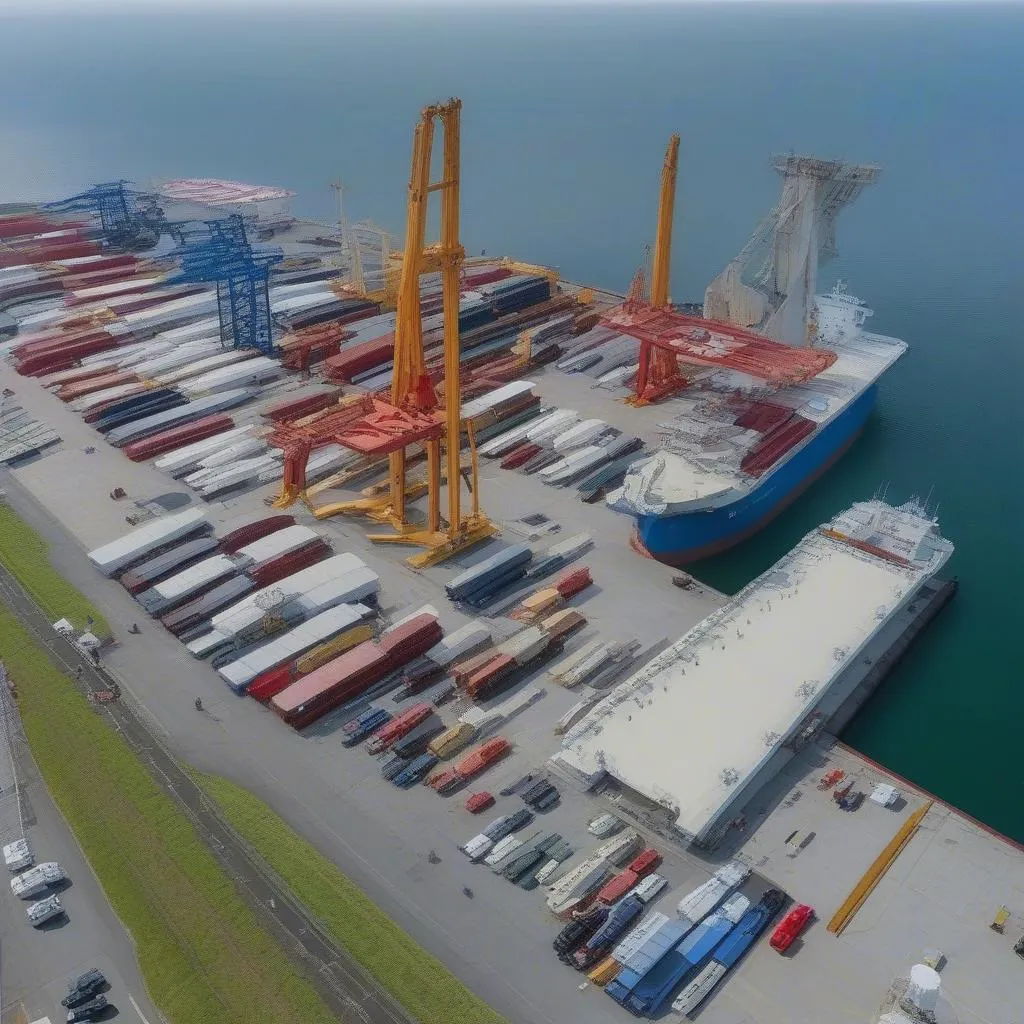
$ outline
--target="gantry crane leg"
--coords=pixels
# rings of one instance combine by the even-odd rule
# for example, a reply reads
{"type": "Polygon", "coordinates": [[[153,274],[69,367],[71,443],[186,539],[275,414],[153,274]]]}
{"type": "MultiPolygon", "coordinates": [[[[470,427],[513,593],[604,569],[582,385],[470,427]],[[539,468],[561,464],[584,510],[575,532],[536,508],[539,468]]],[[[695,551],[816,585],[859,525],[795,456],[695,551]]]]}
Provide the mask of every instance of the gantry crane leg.
{"type": "MultiPolygon", "coordinates": [[[[466,255],[459,239],[460,127],[461,100],[452,100],[446,104],[424,110],[424,131],[420,137],[427,146],[421,164],[424,202],[428,192],[441,192],[441,228],[439,244],[432,251],[441,266],[444,332],[445,457],[447,484],[448,512],[446,528],[442,530],[440,519],[440,459],[437,449],[428,449],[428,521],[424,530],[406,531],[393,537],[373,536],[372,541],[414,544],[426,550],[407,559],[410,566],[420,568],[438,563],[494,535],[498,531],[479,508],[475,443],[469,444],[473,478],[473,512],[465,517],[461,510],[461,404],[459,314],[461,270],[466,255]],[[431,132],[425,126],[432,126],[435,118],[441,119],[444,135],[443,179],[435,184],[425,184],[429,179],[431,132]]],[[[413,254],[407,249],[403,270],[403,283],[413,254]]]]}
{"type": "MultiPolygon", "coordinates": [[[[659,201],[657,229],[651,280],[650,307],[656,309],[668,307],[673,224],[680,137],[674,134],[669,141],[663,164],[659,201]]],[[[627,404],[642,406],[662,399],[685,386],[687,381],[679,371],[677,356],[670,351],[641,341],[637,378],[633,395],[626,399],[627,404]]]]}

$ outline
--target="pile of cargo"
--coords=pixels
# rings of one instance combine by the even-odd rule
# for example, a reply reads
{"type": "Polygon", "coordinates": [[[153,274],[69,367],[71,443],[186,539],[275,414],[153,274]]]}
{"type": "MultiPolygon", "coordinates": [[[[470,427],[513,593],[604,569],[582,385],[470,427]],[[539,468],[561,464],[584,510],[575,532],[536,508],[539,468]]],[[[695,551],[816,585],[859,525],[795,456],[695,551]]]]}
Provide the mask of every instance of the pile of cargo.
{"type": "Polygon", "coordinates": [[[517,811],[510,815],[504,815],[494,820],[479,833],[462,845],[460,849],[470,860],[475,862],[484,859],[494,848],[497,843],[528,825],[533,819],[533,813],[524,808],[517,811]]]}
{"type": "Polygon", "coordinates": [[[590,935],[559,958],[579,970],[586,970],[608,955],[613,945],[642,913],[645,905],[639,897],[627,896],[609,909],[602,923],[590,935]]]}
{"type": "Polygon", "coordinates": [[[400,701],[421,692],[458,660],[479,651],[491,643],[491,628],[480,620],[474,620],[446,636],[421,658],[406,666],[403,675],[403,685],[395,692],[394,701],[400,701]]]}
{"type": "Polygon", "coordinates": [[[367,746],[368,753],[375,755],[387,750],[395,743],[430,717],[434,711],[434,706],[428,702],[418,702],[390,720],[385,726],[375,732],[367,746]]]}
{"type": "Polygon", "coordinates": [[[349,747],[356,745],[391,721],[392,715],[386,710],[371,706],[354,718],[343,724],[342,729],[342,742],[344,746],[349,747]]]}
{"type": "Polygon", "coordinates": [[[544,482],[551,485],[577,483],[582,498],[589,499],[598,490],[621,478],[632,463],[642,456],[643,441],[639,438],[623,434],[600,419],[581,420],[574,410],[549,409],[544,414],[519,424],[487,440],[480,448],[480,455],[500,459],[501,468],[538,476],[544,482]]]}
{"type": "Polygon", "coordinates": [[[134,595],[150,615],[161,615],[173,610],[190,598],[200,595],[229,577],[245,573],[258,586],[265,587],[323,559],[329,552],[329,546],[309,528],[301,525],[283,527],[230,553],[220,553],[198,562],[134,595]]]}
{"type": "Polygon", "coordinates": [[[442,629],[436,617],[424,613],[386,632],[376,641],[366,641],[291,684],[271,698],[270,705],[281,718],[296,729],[304,728],[328,712],[363,693],[389,673],[401,667],[430,648],[441,639],[442,629]]]}
{"type": "Polygon", "coordinates": [[[592,584],[592,578],[588,567],[582,567],[564,574],[552,586],[539,589],[525,599],[511,611],[509,617],[515,620],[526,622],[534,622],[545,617],[560,605],[573,597],[592,584]]]}
{"type": "Polygon", "coordinates": [[[428,782],[439,794],[446,795],[455,792],[470,780],[474,778],[511,752],[511,744],[503,737],[495,737],[486,741],[459,761],[456,765],[432,777],[428,782]]]}
{"type": "Polygon", "coordinates": [[[507,689],[537,662],[550,655],[561,642],[539,626],[532,626],[521,630],[508,639],[474,657],[452,666],[451,673],[454,681],[472,700],[489,700],[507,689]]]}
{"type": "Polygon", "coordinates": [[[329,642],[340,652],[369,638],[373,628],[363,621],[373,614],[366,606],[344,604],[323,611],[235,660],[221,666],[218,670],[225,682],[237,693],[249,692],[258,700],[265,701],[288,685],[302,673],[297,667],[305,654],[329,642]]]}
{"type": "Polygon", "coordinates": [[[611,906],[622,898],[640,882],[642,878],[654,871],[662,859],[660,853],[653,848],[647,848],[631,861],[624,870],[613,878],[600,889],[595,897],[596,902],[611,906]]]}
{"type": "Polygon", "coordinates": [[[198,509],[187,509],[180,513],[160,517],[133,530],[124,536],[87,553],[87,559],[105,576],[110,577],[128,570],[145,560],[168,550],[176,544],[208,534],[212,525],[198,509]]]}
{"type": "Polygon", "coordinates": [[[472,605],[481,605],[493,594],[524,577],[534,554],[527,544],[513,544],[458,575],[444,586],[450,601],[472,605]]]}
{"type": "Polygon", "coordinates": [[[583,909],[592,903],[598,891],[613,873],[614,867],[632,856],[641,844],[641,836],[629,828],[599,847],[587,858],[549,887],[546,903],[550,911],[560,917],[565,917],[578,910],[583,909]]]}
{"type": "Polygon", "coordinates": [[[531,686],[517,690],[509,697],[497,704],[491,704],[486,709],[474,704],[460,715],[459,721],[473,727],[480,736],[488,735],[497,731],[523,711],[545,696],[543,689],[531,686]]]}
{"type": "Polygon", "coordinates": [[[206,536],[178,544],[163,552],[137,565],[120,577],[120,582],[130,594],[135,595],[163,581],[172,575],[197,563],[222,547],[214,537],[206,536]]]}
{"type": "MultiPolygon", "coordinates": [[[[596,639],[587,643],[577,651],[553,665],[548,671],[550,678],[560,686],[571,689],[584,684],[594,691],[606,690],[614,682],[621,677],[636,660],[636,652],[641,648],[637,640],[619,641],[607,641],[596,639]]],[[[579,716],[567,713],[564,721],[560,721],[561,731],[568,729],[579,716]]],[[[590,706],[601,696],[595,693],[590,706]]]]}
{"type": "MultiPolygon", "coordinates": [[[[575,316],[566,325],[566,311],[576,307],[575,300],[562,296],[551,298],[551,284],[546,276],[512,275],[508,270],[493,268],[468,269],[463,282],[464,290],[459,302],[459,331],[465,380],[471,381],[476,371],[486,376],[493,365],[498,380],[507,375],[507,353],[515,339],[515,330],[530,326],[539,328],[538,352],[550,350],[549,360],[561,354],[556,341],[569,337],[575,328],[575,316]],[[550,322],[562,313],[558,323],[550,322]]],[[[354,334],[340,343],[340,351],[324,360],[327,378],[340,383],[354,383],[374,392],[389,387],[394,345],[394,317],[384,314],[353,323],[354,334]]],[[[421,281],[420,307],[426,368],[433,378],[439,379],[443,353],[443,322],[440,286],[434,292],[426,275],[421,281]]]]}

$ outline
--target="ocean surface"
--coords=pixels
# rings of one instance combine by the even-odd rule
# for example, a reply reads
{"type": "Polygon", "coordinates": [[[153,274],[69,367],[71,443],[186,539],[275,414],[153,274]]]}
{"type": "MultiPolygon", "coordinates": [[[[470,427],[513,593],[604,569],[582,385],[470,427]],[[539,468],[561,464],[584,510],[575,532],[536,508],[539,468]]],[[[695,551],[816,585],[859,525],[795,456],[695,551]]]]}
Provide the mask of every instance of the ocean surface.
{"type": "Polygon", "coordinates": [[[0,200],[59,197],[103,180],[214,176],[292,187],[298,213],[330,222],[337,214],[329,181],[343,180],[347,214],[402,232],[412,126],[422,105],[455,94],[463,99],[463,239],[467,248],[558,266],[566,278],[624,290],[653,235],[660,164],[669,134],[682,134],[673,297],[701,298],[705,284],[739,249],[778,194],[768,155],[789,149],[883,165],[882,178],[839,220],[839,258],[823,272],[823,283],[840,276],[875,309],[871,329],[907,339],[911,352],[884,382],[877,411],[855,449],[773,525],[737,551],[697,567],[711,585],[735,591],[835,511],[884,487],[889,500],[926,495],[958,551],[948,570],[961,580],[959,594],[857,719],[844,738],[865,753],[1010,836],[1024,841],[1024,672],[1021,667],[1024,632],[1024,410],[1021,98],[1024,94],[1024,7],[946,4],[603,6],[480,3],[452,8],[252,6],[139,13],[0,15],[0,200]]]}

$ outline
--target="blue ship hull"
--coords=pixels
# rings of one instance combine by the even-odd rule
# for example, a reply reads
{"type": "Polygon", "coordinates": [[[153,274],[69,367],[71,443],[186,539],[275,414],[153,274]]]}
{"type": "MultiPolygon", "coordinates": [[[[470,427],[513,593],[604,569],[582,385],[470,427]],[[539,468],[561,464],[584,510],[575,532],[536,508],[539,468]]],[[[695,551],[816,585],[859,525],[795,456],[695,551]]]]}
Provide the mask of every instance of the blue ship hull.
{"type": "Polygon", "coordinates": [[[680,566],[720,553],[757,532],[794,500],[854,443],[875,404],[877,388],[872,384],[838,416],[758,486],[734,502],[711,511],[664,516],[637,516],[632,543],[640,552],[669,565],[680,566]]]}

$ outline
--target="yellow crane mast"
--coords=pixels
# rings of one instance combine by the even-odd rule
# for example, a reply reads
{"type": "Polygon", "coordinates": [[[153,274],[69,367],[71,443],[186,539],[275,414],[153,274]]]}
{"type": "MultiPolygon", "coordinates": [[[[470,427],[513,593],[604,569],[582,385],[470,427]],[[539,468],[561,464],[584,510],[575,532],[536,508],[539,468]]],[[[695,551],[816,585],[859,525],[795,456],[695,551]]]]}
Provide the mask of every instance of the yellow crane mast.
{"type": "Polygon", "coordinates": [[[479,501],[477,456],[472,424],[467,423],[471,462],[471,514],[462,515],[460,451],[462,430],[461,405],[459,310],[461,271],[466,255],[460,241],[460,100],[452,99],[448,103],[425,108],[414,141],[413,168],[410,185],[406,245],[398,297],[392,401],[397,406],[403,395],[418,404],[419,412],[438,402],[424,369],[418,276],[426,267],[440,269],[442,281],[444,372],[444,438],[448,505],[447,527],[441,530],[440,507],[441,469],[435,442],[427,441],[427,522],[425,530],[410,529],[404,525],[404,452],[392,463],[391,488],[395,511],[400,500],[403,515],[395,535],[371,535],[371,540],[421,545],[427,550],[409,559],[411,565],[419,567],[435,564],[493,535],[497,530],[480,510],[479,501]],[[440,238],[437,244],[424,247],[428,196],[435,191],[441,194],[440,238]],[[443,127],[443,168],[440,182],[429,182],[435,120],[443,127]]]}

